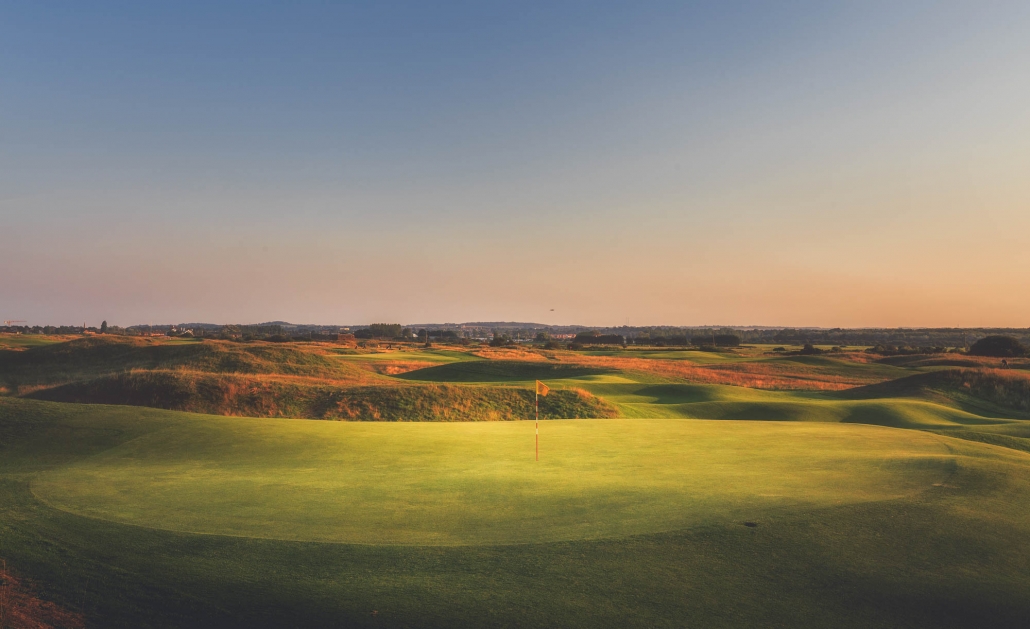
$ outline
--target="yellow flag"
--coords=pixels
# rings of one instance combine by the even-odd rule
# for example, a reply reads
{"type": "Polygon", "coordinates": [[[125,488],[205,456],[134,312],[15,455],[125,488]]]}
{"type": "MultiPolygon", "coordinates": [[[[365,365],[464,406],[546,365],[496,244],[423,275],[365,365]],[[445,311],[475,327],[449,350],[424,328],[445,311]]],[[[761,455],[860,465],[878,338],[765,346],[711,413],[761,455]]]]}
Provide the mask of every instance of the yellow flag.
{"type": "Polygon", "coordinates": [[[549,391],[549,387],[548,387],[543,383],[537,379],[536,384],[536,393],[542,396],[546,396],[549,391]]]}

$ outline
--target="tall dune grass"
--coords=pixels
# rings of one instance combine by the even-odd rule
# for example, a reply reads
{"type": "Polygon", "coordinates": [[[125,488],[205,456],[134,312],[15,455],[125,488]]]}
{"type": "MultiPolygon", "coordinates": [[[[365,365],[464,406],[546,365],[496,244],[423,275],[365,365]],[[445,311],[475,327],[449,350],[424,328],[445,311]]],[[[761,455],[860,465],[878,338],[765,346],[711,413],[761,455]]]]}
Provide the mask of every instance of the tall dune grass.
{"type": "MultiPolygon", "coordinates": [[[[534,416],[534,396],[530,389],[502,386],[468,387],[446,384],[414,384],[341,386],[301,379],[266,376],[219,375],[181,371],[134,371],[35,391],[26,397],[51,401],[132,405],[229,416],[280,417],[374,421],[499,421],[529,419],[534,416]]],[[[604,418],[618,416],[618,410],[583,390],[557,390],[541,400],[541,413],[545,418],[604,418]]]]}

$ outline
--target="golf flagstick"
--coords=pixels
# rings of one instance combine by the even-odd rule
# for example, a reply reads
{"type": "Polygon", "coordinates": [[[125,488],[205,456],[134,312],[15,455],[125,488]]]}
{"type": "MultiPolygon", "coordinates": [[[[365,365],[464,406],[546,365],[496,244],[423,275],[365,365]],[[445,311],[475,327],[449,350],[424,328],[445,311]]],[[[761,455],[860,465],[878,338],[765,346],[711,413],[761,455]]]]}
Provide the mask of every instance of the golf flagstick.
{"type": "Polygon", "coordinates": [[[546,396],[549,391],[548,387],[538,380],[536,381],[535,396],[535,411],[536,415],[535,426],[535,458],[537,462],[539,459],[539,396],[546,396]]]}

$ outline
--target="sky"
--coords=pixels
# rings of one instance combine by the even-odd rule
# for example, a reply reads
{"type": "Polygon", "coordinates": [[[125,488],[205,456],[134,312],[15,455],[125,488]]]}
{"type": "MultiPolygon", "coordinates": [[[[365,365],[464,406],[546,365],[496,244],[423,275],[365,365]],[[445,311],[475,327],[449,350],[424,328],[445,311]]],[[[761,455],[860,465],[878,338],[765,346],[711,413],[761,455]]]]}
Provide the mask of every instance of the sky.
{"type": "Polygon", "coordinates": [[[854,327],[1030,326],[1030,2],[551,2],[0,2],[0,317],[38,324],[241,323],[282,320],[300,323],[516,321],[595,325],[744,325],[854,327]]]}

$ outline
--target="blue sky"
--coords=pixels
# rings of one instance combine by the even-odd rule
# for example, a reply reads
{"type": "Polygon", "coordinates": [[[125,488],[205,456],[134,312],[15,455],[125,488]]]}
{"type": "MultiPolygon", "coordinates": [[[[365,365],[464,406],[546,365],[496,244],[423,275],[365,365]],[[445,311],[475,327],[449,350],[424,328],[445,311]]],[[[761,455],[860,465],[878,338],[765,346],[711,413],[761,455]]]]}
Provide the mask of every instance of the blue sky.
{"type": "Polygon", "coordinates": [[[1030,173],[1030,7],[1024,3],[446,3],[75,3],[0,4],[0,247],[2,316],[41,323],[286,320],[313,322],[512,320],[599,324],[931,325],[1029,325],[1030,173]]]}

